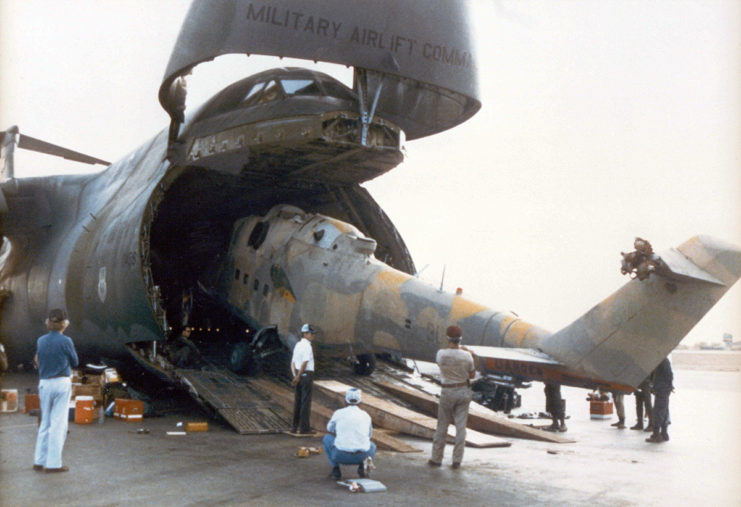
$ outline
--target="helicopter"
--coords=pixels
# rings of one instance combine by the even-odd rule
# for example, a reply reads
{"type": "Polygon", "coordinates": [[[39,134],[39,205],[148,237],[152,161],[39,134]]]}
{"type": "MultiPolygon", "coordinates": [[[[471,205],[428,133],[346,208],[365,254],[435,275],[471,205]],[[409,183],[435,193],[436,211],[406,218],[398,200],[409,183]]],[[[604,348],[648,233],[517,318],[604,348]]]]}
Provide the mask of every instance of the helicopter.
{"type": "MultiPolygon", "coordinates": [[[[23,179],[12,176],[12,146],[24,147],[32,138],[8,129],[3,137],[5,168],[0,215],[3,302],[0,332],[13,358],[31,356],[34,345],[25,332],[52,307],[66,307],[71,317],[70,331],[84,357],[157,358],[157,345],[193,319],[193,288],[200,288],[259,339],[238,340],[229,358],[248,350],[250,358],[266,345],[290,348],[299,319],[317,320],[316,316],[271,305],[266,309],[235,309],[233,287],[223,285],[231,257],[236,225],[247,219],[270,224],[287,213],[308,224],[318,215],[356,228],[354,245],[365,245],[358,254],[381,261],[407,284],[416,270],[409,251],[393,223],[361,184],[394,169],[403,159],[403,143],[451,129],[471,118],[481,106],[466,3],[434,3],[421,19],[410,4],[378,0],[362,12],[345,2],[193,2],[159,89],[159,101],[170,117],[170,125],[141,147],[98,174],[23,179]],[[353,87],[317,72],[293,68],[274,69],[236,82],[194,111],[185,115],[186,77],[196,65],[231,52],[323,60],[353,66],[353,87]],[[137,353],[150,346],[150,355],[137,353]]],[[[529,325],[509,313],[495,312],[498,331],[476,342],[476,330],[466,331],[473,344],[497,349],[479,352],[501,368],[535,376],[538,370],[526,361],[562,367],[593,380],[636,386],[739,277],[738,249],[700,237],[679,248],[671,269],[644,282],[632,280],[617,305],[602,305],[562,331],[551,333],[529,325]],[[547,355],[538,359],[504,359],[502,348],[547,355]],[[644,316],[640,333],[634,315],[644,316]],[[647,311],[655,301],[661,312],[647,311]]],[[[448,311],[466,298],[438,295],[450,303],[438,307],[434,326],[422,325],[425,339],[419,340],[418,321],[403,320],[397,330],[415,330],[404,345],[391,346],[396,337],[367,341],[347,331],[340,354],[351,349],[369,365],[373,353],[390,351],[428,360],[439,346],[439,326],[460,316],[448,311]]],[[[278,292],[272,275],[264,274],[257,289],[267,297],[278,292]]],[[[318,325],[328,345],[341,333],[318,325]]],[[[354,320],[342,324],[353,329],[354,320]]]]}

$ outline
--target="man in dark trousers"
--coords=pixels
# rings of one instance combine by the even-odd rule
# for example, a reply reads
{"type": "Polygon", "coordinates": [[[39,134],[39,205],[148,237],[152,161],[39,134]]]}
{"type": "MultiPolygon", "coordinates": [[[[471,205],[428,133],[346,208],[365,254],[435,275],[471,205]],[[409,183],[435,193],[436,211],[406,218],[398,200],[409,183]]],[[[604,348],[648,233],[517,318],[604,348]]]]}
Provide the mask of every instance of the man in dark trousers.
{"type": "Polygon", "coordinates": [[[669,397],[673,390],[673,373],[668,356],[659,364],[652,374],[653,380],[654,403],[653,412],[653,434],[645,441],[653,443],[660,443],[670,440],[667,429],[669,422],[669,397]]]}
{"type": "Polygon", "coordinates": [[[68,408],[71,394],[71,368],[78,366],[78,357],[72,340],[63,334],[69,323],[66,313],[63,309],[53,309],[50,313],[46,323],[49,332],[38,339],[35,359],[39,372],[39,391],[41,418],[35,449],[33,470],[47,473],[68,471],[68,467],[62,465],[62,453],[67,433],[69,416],[68,408]]]}
{"type": "Polygon", "coordinates": [[[437,426],[433,439],[431,458],[427,463],[431,466],[441,467],[449,424],[454,423],[456,430],[452,467],[456,469],[460,468],[464,450],[467,420],[469,407],[472,397],[470,381],[475,375],[475,360],[472,352],[461,345],[462,337],[462,329],[456,325],[450,325],[445,332],[448,340],[448,347],[438,350],[436,357],[436,361],[439,367],[442,380],[440,400],[438,407],[438,415],[437,426]]]}
{"type": "Polygon", "coordinates": [[[561,386],[557,383],[545,383],[544,389],[546,400],[546,411],[551,415],[552,421],[551,426],[547,428],[547,430],[564,432],[568,430],[565,424],[565,412],[564,401],[561,394],[561,386]]]}
{"type": "Polygon", "coordinates": [[[311,402],[314,368],[314,358],[311,344],[315,335],[315,330],[309,323],[302,325],[301,332],[302,338],[294,347],[291,363],[291,371],[293,378],[291,385],[295,387],[294,410],[291,433],[307,434],[311,432],[310,421],[311,402]]]}
{"type": "Polygon", "coordinates": [[[650,375],[639,384],[635,393],[636,412],[637,420],[636,424],[630,428],[633,430],[643,430],[644,406],[645,408],[645,414],[648,419],[648,424],[645,431],[653,431],[653,416],[652,403],[650,389],[650,375]]]}

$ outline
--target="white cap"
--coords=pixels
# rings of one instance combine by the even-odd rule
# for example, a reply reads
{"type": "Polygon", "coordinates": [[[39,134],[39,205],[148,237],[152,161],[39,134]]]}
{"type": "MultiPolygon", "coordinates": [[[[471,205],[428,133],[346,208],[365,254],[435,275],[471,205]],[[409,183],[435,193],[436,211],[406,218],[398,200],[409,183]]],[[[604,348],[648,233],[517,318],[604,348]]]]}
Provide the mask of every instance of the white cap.
{"type": "Polygon", "coordinates": [[[315,334],[315,330],[314,329],[310,324],[306,323],[301,328],[301,333],[308,333],[315,334]]]}
{"type": "Polygon", "coordinates": [[[355,387],[349,389],[346,393],[345,399],[348,404],[359,404],[361,400],[361,391],[355,387]]]}

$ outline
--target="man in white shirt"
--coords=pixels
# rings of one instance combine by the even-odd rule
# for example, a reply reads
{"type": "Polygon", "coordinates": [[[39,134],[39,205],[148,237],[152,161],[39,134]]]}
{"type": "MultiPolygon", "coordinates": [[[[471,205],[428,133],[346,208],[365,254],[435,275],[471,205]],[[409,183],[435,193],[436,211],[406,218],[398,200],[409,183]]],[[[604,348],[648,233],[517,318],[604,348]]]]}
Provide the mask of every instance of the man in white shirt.
{"type": "Polygon", "coordinates": [[[362,477],[368,477],[370,470],[373,466],[372,459],[375,455],[376,445],[370,440],[372,435],[372,421],[368,413],[357,407],[361,400],[361,391],[356,388],[350,388],[347,392],[345,398],[347,406],[334,412],[327,426],[327,433],[323,440],[324,448],[332,468],[331,477],[338,480],[341,478],[340,464],[358,464],[358,474],[362,477]]]}
{"type": "Polygon", "coordinates": [[[441,466],[449,423],[455,423],[456,433],[453,457],[452,468],[456,469],[460,468],[464,450],[467,420],[469,407],[472,397],[470,382],[475,376],[475,361],[473,353],[461,344],[462,338],[462,329],[456,325],[452,325],[447,328],[446,333],[448,341],[448,347],[437,351],[436,361],[439,367],[442,379],[441,392],[438,410],[438,418],[436,431],[433,438],[432,455],[428,462],[429,466],[441,466]]]}
{"type": "Polygon", "coordinates": [[[301,330],[302,338],[294,347],[291,363],[291,371],[293,378],[291,385],[295,387],[295,391],[293,421],[291,431],[293,433],[306,434],[311,433],[310,420],[311,402],[314,368],[314,358],[311,344],[315,335],[315,329],[308,323],[302,326],[301,330]]]}

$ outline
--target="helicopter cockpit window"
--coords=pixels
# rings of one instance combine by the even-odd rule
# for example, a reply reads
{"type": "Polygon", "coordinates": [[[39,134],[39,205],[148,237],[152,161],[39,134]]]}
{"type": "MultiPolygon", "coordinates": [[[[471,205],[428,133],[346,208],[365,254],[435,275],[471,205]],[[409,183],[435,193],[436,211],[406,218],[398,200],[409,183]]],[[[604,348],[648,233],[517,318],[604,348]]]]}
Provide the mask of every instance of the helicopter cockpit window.
{"type": "Polygon", "coordinates": [[[341,233],[335,226],[330,223],[322,223],[315,228],[313,232],[313,238],[317,245],[323,248],[330,248],[336,239],[341,233]]]}
{"type": "Polygon", "coordinates": [[[281,81],[284,90],[287,95],[320,95],[321,91],[314,80],[306,79],[282,79],[281,81]]]}
{"type": "Polygon", "coordinates": [[[264,241],[267,235],[269,227],[269,223],[260,221],[256,224],[251,232],[246,245],[253,247],[256,251],[264,241]]]}

